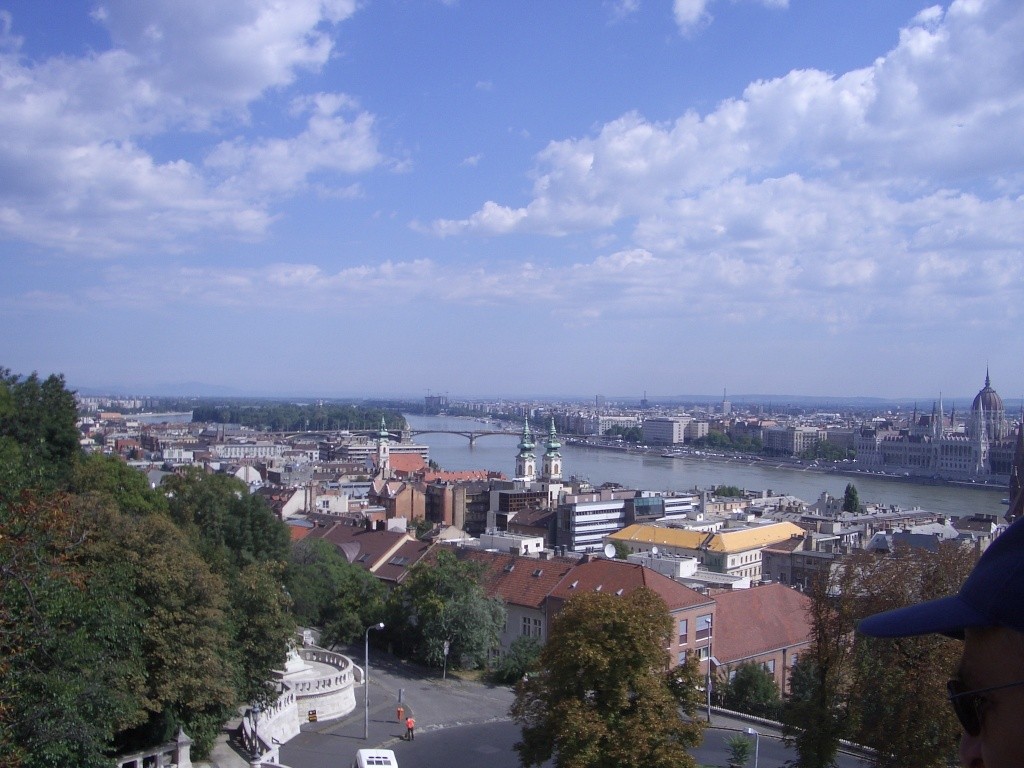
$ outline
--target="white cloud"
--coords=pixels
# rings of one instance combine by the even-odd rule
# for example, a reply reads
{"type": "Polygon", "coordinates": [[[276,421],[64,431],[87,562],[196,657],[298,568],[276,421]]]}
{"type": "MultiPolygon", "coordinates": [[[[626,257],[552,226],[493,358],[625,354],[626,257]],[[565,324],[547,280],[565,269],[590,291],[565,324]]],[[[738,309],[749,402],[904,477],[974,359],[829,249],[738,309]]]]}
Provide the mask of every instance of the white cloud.
{"type": "MultiPolygon", "coordinates": [[[[633,111],[603,125],[589,136],[552,142],[536,157],[531,198],[521,206],[490,200],[468,218],[437,220],[431,227],[439,235],[535,233],[553,235],[606,233],[613,227],[633,226],[633,246],[616,255],[643,251],[652,257],[623,271],[621,296],[631,295],[626,273],[638,275],[634,288],[659,296],[674,293],[665,287],[701,285],[702,294],[724,300],[741,288],[761,297],[783,297],[821,317],[846,318],[837,297],[855,302],[862,315],[934,313],[944,298],[985,293],[1011,301],[1024,300],[1020,243],[1024,241],[1024,146],[1018,138],[1024,125],[1024,62],[1018,42],[1024,38],[1024,6],[1015,2],[958,1],[947,9],[922,12],[901,34],[898,46],[868,67],[837,76],[814,70],[796,70],[780,78],[752,83],[739,98],[727,100],[705,116],[689,112],[671,122],[654,123],[633,111]],[[894,308],[892,297],[905,292],[911,298],[894,308]],[[957,275],[944,285],[935,275],[957,275]]],[[[586,267],[591,279],[609,264],[599,259],[586,267]]],[[[682,287],[674,296],[691,298],[682,287]]]]}
{"type": "Polygon", "coordinates": [[[351,99],[339,94],[319,94],[301,100],[302,108],[309,110],[310,116],[304,131],[291,138],[264,139],[253,142],[238,139],[220,144],[206,159],[206,166],[228,176],[222,187],[230,188],[236,196],[256,191],[263,193],[282,193],[293,192],[303,186],[311,175],[323,171],[350,174],[363,173],[383,162],[374,130],[374,116],[362,111],[348,121],[337,112],[353,106],[351,99]]]}
{"type": "MultiPolygon", "coordinates": [[[[109,0],[97,8],[93,18],[110,29],[116,47],[76,58],[65,56],[30,62],[15,50],[0,57],[0,236],[102,256],[154,245],[158,249],[185,249],[197,238],[208,235],[247,239],[261,238],[274,218],[269,206],[274,197],[312,188],[323,196],[358,197],[359,187],[338,176],[362,174],[386,162],[378,147],[374,117],[344,94],[317,94],[293,99],[293,116],[306,120],[293,135],[261,136],[247,124],[246,108],[269,92],[292,84],[299,72],[321,68],[333,51],[330,28],[355,12],[355,0],[298,0],[284,4],[267,0],[156,0],[139,5],[129,0],[109,0]],[[237,137],[212,147],[203,145],[205,127],[238,131],[237,137]],[[191,129],[189,153],[175,151],[183,128],[191,129]]],[[[0,42],[12,39],[10,15],[0,16],[0,42]]]]}
{"type": "MultiPolygon", "coordinates": [[[[677,25],[684,34],[691,34],[705,26],[713,21],[709,8],[715,0],[673,0],[673,14],[677,25]]],[[[770,9],[788,9],[789,0],[752,0],[758,4],[770,9]]]]}
{"type": "Polygon", "coordinates": [[[152,0],[141,4],[131,0],[105,0],[96,16],[110,31],[116,47],[133,58],[135,75],[172,102],[166,105],[191,122],[204,122],[227,110],[243,109],[268,89],[290,85],[301,71],[316,71],[326,63],[334,47],[326,25],[337,24],[355,13],[356,0],[292,0],[286,3],[267,0],[152,0]]]}

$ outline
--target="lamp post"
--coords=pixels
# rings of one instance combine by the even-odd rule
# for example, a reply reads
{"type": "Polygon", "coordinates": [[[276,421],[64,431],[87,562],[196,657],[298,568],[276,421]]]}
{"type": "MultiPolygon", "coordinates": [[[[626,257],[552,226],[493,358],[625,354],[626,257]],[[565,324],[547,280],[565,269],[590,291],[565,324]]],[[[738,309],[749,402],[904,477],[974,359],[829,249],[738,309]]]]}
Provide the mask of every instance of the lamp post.
{"type": "Polygon", "coordinates": [[[759,733],[756,729],[748,727],[745,732],[749,735],[755,735],[755,745],[754,768],[758,768],[759,748],[759,733]]]}
{"type": "Polygon", "coordinates": [[[378,624],[369,626],[364,633],[364,735],[364,740],[368,740],[369,712],[369,674],[368,651],[368,635],[371,630],[381,630],[385,627],[383,622],[379,622],[378,624]]]}

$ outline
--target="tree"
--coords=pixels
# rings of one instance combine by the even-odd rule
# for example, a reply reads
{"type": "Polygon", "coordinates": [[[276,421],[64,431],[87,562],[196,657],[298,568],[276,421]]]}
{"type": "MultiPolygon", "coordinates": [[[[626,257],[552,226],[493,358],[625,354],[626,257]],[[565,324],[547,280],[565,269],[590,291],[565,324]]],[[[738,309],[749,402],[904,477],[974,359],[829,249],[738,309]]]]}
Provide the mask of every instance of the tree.
{"type": "Polygon", "coordinates": [[[829,598],[840,586],[835,576],[826,576],[812,582],[810,612],[812,648],[799,658],[790,695],[783,708],[783,736],[787,745],[795,747],[797,753],[796,768],[831,768],[835,763],[840,741],[847,733],[847,690],[854,619],[848,607],[829,598]]]}
{"type": "Polygon", "coordinates": [[[183,474],[168,477],[162,486],[168,497],[171,517],[179,527],[198,538],[204,557],[218,573],[231,576],[249,563],[268,560],[287,561],[290,537],[286,526],[277,518],[261,498],[250,495],[244,483],[233,477],[217,474],[206,474],[196,468],[183,474]]]}
{"type": "Polygon", "coordinates": [[[324,628],[323,641],[328,646],[338,643],[350,643],[359,639],[366,627],[383,620],[387,590],[379,580],[364,569],[351,563],[328,542],[318,539],[306,539],[293,545],[285,580],[293,600],[294,615],[300,623],[324,628]]]}
{"type": "Polygon", "coordinates": [[[66,389],[63,376],[52,375],[41,381],[35,372],[26,378],[11,373],[9,369],[0,367],[0,456],[3,460],[3,468],[0,472],[0,495],[13,493],[22,487],[52,490],[62,487],[70,476],[79,453],[79,434],[76,424],[76,407],[73,394],[66,389]]]}
{"type": "Polygon", "coordinates": [[[541,644],[536,638],[525,636],[519,636],[512,642],[508,652],[502,656],[494,671],[494,678],[498,683],[511,684],[520,680],[534,668],[538,662],[541,650],[541,644]]]}
{"type": "Polygon", "coordinates": [[[724,706],[731,710],[770,719],[777,719],[782,703],[774,676],[758,664],[752,663],[743,663],[737,669],[735,675],[724,687],[724,706]]]}
{"type": "Polygon", "coordinates": [[[715,495],[722,497],[738,498],[743,496],[743,491],[739,487],[731,485],[719,485],[714,488],[715,495]]]}
{"type": "Polygon", "coordinates": [[[626,560],[630,552],[629,546],[624,542],[615,539],[612,543],[615,551],[615,559],[626,560]]]}
{"type": "Polygon", "coordinates": [[[729,751],[729,767],[736,766],[740,768],[746,765],[749,759],[752,745],[751,740],[742,734],[737,733],[725,740],[726,745],[729,751]]]}
{"type": "Polygon", "coordinates": [[[291,601],[282,584],[283,563],[270,562],[266,563],[253,563],[243,568],[232,586],[231,615],[233,641],[231,645],[235,669],[237,670],[236,689],[239,697],[244,701],[265,705],[277,698],[277,691],[271,671],[281,668],[289,641],[295,634],[295,621],[290,611],[291,601]]]}
{"type": "Polygon", "coordinates": [[[801,768],[823,768],[833,763],[840,738],[849,738],[876,750],[876,765],[889,768],[911,764],[928,768],[944,767],[954,756],[952,735],[957,732],[957,724],[945,701],[945,679],[955,664],[959,649],[956,642],[938,635],[884,640],[854,634],[856,621],[874,613],[955,593],[978,557],[972,548],[946,542],[935,552],[917,549],[899,549],[892,555],[879,557],[866,553],[850,556],[826,578],[816,581],[811,592],[812,646],[792,671],[791,694],[783,709],[784,735],[797,749],[801,768]]]}
{"type": "Polygon", "coordinates": [[[138,602],[123,599],[133,574],[118,560],[106,568],[93,568],[87,550],[92,529],[82,523],[72,496],[52,494],[44,497],[26,491],[16,504],[0,504],[0,751],[5,765],[41,768],[62,764],[99,768],[109,765],[109,750],[119,732],[146,719],[140,692],[144,675],[139,624],[137,620],[138,602]]]}
{"type": "Polygon", "coordinates": [[[497,646],[500,633],[505,621],[504,603],[487,597],[481,583],[483,566],[468,560],[460,560],[450,551],[439,551],[434,563],[421,562],[414,566],[403,584],[392,593],[388,608],[390,617],[386,624],[390,629],[389,638],[428,666],[440,667],[445,663],[457,666],[483,666],[490,651],[497,646]]]}
{"type": "Polygon", "coordinates": [[[669,660],[665,650],[673,626],[664,601],[653,591],[641,588],[624,597],[598,592],[580,594],[570,599],[552,622],[549,639],[541,653],[538,672],[518,685],[511,715],[522,728],[522,739],[516,746],[522,766],[540,765],[552,758],[557,768],[603,768],[641,766],[660,768],[696,766],[687,749],[700,743],[702,725],[696,720],[684,720],[679,714],[680,703],[690,715],[696,714],[697,662],[666,672],[669,660]]]}
{"type": "Polygon", "coordinates": [[[859,511],[860,506],[858,493],[853,483],[848,483],[845,489],[842,510],[849,513],[855,513],[859,511]]]}

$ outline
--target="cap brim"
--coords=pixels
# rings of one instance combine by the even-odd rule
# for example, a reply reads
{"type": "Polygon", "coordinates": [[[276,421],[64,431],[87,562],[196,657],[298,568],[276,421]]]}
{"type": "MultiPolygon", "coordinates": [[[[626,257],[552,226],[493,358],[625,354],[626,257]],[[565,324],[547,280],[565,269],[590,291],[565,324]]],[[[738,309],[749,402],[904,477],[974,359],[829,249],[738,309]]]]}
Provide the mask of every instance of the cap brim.
{"type": "Polygon", "coordinates": [[[857,629],[862,634],[877,637],[904,637],[935,633],[961,638],[965,629],[971,627],[989,626],[992,621],[967,605],[958,595],[935,600],[881,613],[865,618],[858,624],[857,629]]]}

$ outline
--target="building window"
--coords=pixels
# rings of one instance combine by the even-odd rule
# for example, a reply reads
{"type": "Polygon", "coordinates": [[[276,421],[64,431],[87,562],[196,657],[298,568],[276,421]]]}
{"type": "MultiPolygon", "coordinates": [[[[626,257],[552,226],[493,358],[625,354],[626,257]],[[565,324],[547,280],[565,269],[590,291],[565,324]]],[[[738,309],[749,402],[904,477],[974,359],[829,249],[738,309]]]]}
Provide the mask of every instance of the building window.
{"type": "Polygon", "coordinates": [[[697,640],[703,640],[711,637],[712,627],[712,615],[697,616],[696,632],[695,636],[697,640]]]}
{"type": "Polygon", "coordinates": [[[684,644],[688,642],[688,619],[680,619],[679,622],[679,644],[684,644]]]}
{"type": "Polygon", "coordinates": [[[763,663],[763,667],[768,673],[774,674],[775,670],[775,661],[776,660],[772,659],[767,662],[763,663]]]}
{"type": "Polygon", "coordinates": [[[684,650],[679,653],[678,660],[678,665],[685,665],[687,658],[688,651],[684,650]]]}
{"type": "Polygon", "coordinates": [[[527,617],[522,617],[522,623],[521,634],[524,636],[530,636],[531,632],[531,620],[527,617]]]}
{"type": "Polygon", "coordinates": [[[533,636],[539,638],[541,637],[541,630],[542,624],[540,619],[533,619],[533,636]]]}
{"type": "Polygon", "coordinates": [[[696,649],[697,658],[700,660],[705,660],[710,658],[710,646],[703,646],[696,649]]]}

